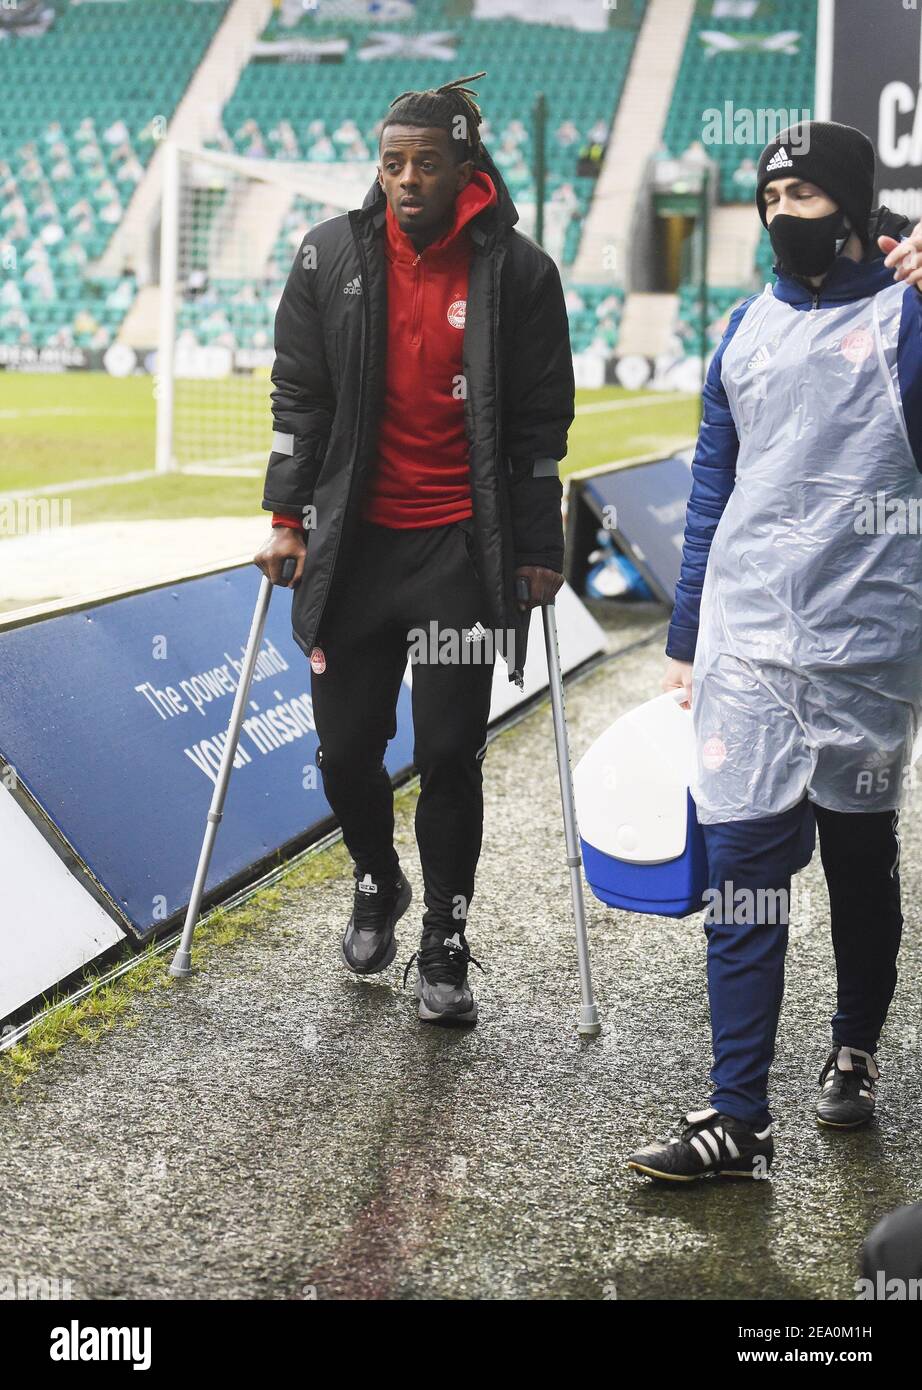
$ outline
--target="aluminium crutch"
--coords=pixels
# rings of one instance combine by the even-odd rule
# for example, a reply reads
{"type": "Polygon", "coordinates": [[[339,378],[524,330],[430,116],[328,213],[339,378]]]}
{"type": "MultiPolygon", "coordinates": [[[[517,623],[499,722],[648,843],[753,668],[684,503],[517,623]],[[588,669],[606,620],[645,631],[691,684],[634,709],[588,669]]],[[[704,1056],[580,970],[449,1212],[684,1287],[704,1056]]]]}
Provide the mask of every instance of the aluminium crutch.
{"type": "MultiPolygon", "coordinates": [[[[593,993],[581,872],[581,856],[577,828],[566,719],[563,696],[563,684],[558,645],[554,601],[541,607],[543,623],[566,845],[580,980],[581,1004],[577,1031],[584,1036],[595,1036],[601,1031],[601,1024],[593,993]]],[[[516,581],[516,598],[528,602],[530,590],[527,576],[520,576],[516,581]]]]}
{"type": "MultiPolygon", "coordinates": [[[[265,574],[261,581],[227,733],[226,740],[207,818],[206,828],[180,942],[169,970],[170,975],[176,978],[186,978],[191,972],[191,949],[218,827],[223,815],[223,808],[233,762],[236,756],[247,701],[270,602],[273,583],[265,574]]],[[[281,576],[283,581],[291,581],[297,563],[294,557],[289,557],[283,562],[281,576]]]]}

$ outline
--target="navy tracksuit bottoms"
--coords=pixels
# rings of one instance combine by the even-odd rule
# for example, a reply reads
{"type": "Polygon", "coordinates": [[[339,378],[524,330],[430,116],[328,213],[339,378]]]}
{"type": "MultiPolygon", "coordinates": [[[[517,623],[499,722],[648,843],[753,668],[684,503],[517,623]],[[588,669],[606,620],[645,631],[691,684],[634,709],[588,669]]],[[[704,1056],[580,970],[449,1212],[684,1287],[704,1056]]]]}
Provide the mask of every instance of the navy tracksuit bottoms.
{"type": "Polygon", "coordinates": [[[832,1042],[874,1054],[896,984],[896,962],[903,922],[900,903],[898,811],[848,814],[826,810],[805,798],[791,810],[766,818],[702,826],[708,856],[707,967],[714,1058],[712,1106],[760,1130],[769,1122],[768,1080],[783,992],[791,876],[811,860],[817,832],[830,901],[831,925],[837,973],[837,1009],[832,1021],[832,1042]]]}

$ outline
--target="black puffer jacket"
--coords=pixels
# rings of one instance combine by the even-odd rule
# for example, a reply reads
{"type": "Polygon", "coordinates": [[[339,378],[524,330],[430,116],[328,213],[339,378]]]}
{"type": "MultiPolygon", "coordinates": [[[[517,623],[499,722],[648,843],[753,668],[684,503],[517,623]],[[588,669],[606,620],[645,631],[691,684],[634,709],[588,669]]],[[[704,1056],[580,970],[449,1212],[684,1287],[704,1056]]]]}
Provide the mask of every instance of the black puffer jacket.
{"type": "MultiPolygon", "coordinates": [[[[468,223],[472,245],[463,354],[467,393],[464,407],[473,501],[476,564],[489,610],[482,620],[492,628],[515,632],[515,644],[505,652],[510,678],[521,684],[529,616],[518,611],[514,597],[514,569],[528,563],[563,572],[562,488],[556,464],[566,455],[568,430],[574,415],[574,379],[566,310],[559,274],[553,260],[530,239],[513,229],[519,217],[498,171],[487,153],[476,165],[494,181],[499,200],[468,223]]],[[[358,209],[311,227],[295,259],[276,315],[272,405],[275,432],[262,505],[268,511],[302,515],[305,507],[314,506],[304,578],[293,594],[293,637],[307,654],[313,646],[333,577],[350,564],[364,481],[375,461],[377,429],[383,398],[387,345],[387,280],[384,250],[385,195],[376,181],[358,209]]]]}

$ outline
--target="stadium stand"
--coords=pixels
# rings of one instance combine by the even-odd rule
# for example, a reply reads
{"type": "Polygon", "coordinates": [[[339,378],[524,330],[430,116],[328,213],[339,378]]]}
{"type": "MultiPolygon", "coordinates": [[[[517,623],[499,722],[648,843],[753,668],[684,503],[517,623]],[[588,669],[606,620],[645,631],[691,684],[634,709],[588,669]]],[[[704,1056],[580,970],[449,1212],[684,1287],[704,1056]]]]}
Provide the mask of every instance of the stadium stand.
{"type": "MultiPolygon", "coordinates": [[[[261,50],[246,67],[222,117],[222,131],[209,145],[251,158],[332,161],[375,159],[382,114],[392,97],[409,86],[423,87],[443,82],[448,74],[477,70],[483,51],[483,26],[489,23],[490,55],[481,92],[486,113],[483,136],[515,199],[525,205],[533,196],[533,146],[530,116],[536,91],[543,90],[547,101],[547,200],[565,205],[565,230],[557,252],[564,271],[575,259],[584,219],[595,189],[595,173],[580,173],[597,145],[596,160],[606,144],[647,0],[635,0],[623,9],[619,24],[603,31],[582,32],[558,25],[510,19],[482,20],[448,0],[419,0],[412,18],[387,21],[387,35],[401,36],[404,47],[392,57],[362,57],[382,45],[381,25],[343,15],[327,20],[306,12],[286,21],[286,6],[278,8],[263,34],[261,50]],[[299,40],[320,44],[345,41],[340,61],[311,64],[272,61],[268,46],[299,40]],[[436,53],[454,52],[450,65],[436,53]],[[419,57],[406,56],[410,45],[419,57]]],[[[575,353],[598,341],[609,350],[616,340],[621,292],[617,285],[570,286],[571,334],[575,353]]],[[[233,335],[257,324],[241,345],[258,346],[272,318],[226,311],[233,335]]],[[[221,319],[208,319],[198,306],[186,306],[180,327],[195,329],[208,321],[217,329],[221,319]]],[[[284,278],[275,253],[266,275],[275,275],[272,311],[284,278]]],[[[296,246],[299,202],[288,222],[296,246]]]]}
{"type": "MultiPolygon", "coordinates": [[[[312,64],[308,79],[303,64],[254,60],[247,66],[223,115],[223,147],[253,157],[334,160],[375,158],[381,115],[394,95],[408,86],[424,87],[444,81],[449,70],[444,57],[422,55],[452,50],[451,73],[477,69],[483,50],[483,25],[489,24],[490,54],[482,95],[489,118],[483,135],[514,197],[531,188],[533,151],[530,113],[536,90],[544,90],[548,106],[547,174],[549,198],[564,196],[584,213],[593,193],[594,176],[578,173],[581,152],[591,143],[605,144],[633,47],[636,26],[585,33],[543,23],[451,17],[455,7],[446,0],[419,0],[413,19],[388,23],[386,32],[414,45],[420,56],[409,60],[402,49],[393,58],[368,58],[381,44],[381,26],[348,19],[321,19],[306,13],[296,25],[285,27],[277,10],[262,38],[267,45],[298,36],[320,43],[338,38],[348,41],[340,62],[312,64]]],[[[564,263],[572,260],[579,229],[570,233],[564,263]]],[[[633,7],[638,23],[642,17],[643,5],[633,7]]]]}
{"type": "Polygon", "coordinates": [[[0,88],[17,96],[6,104],[0,132],[0,232],[4,273],[0,289],[0,343],[40,347],[105,348],[114,338],[134,298],[136,279],[130,265],[119,275],[96,276],[94,266],[118,226],[153,151],[225,11],[227,0],[119,0],[105,5],[52,0],[53,20],[43,32],[0,30],[0,88]]]}
{"type": "MultiPolygon", "coordinates": [[[[744,4],[719,4],[700,5],[693,16],[663,135],[663,152],[674,157],[702,146],[718,168],[717,204],[753,204],[758,156],[774,131],[751,124],[753,139],[747,139],[746,113],[777,113],[779,129],[792,120],[812,115],[816,53],[816,6],[813,0],[751,0],[744,4]],[[706,112],[719,112],[721,140],[708,139],[706,112]],[[728,129],[728,114],[732,113],[736,123],[728,129]]],[[[760,233],[750,277],[732,287],[719,284],[719,267],[714,267],[709,302],[710,340],[713,347],[733,306],[771,278],[773,257],[766,232],[760,233]]],[[[684,282],[679,289],[677,333],[683,343],[690,344],[697,338],[699,309],[697,287],[684,282]]]]}
{"type": "MultiPolygon", "coordinates": [[[[745,18],[745,8],[728,7],[724,18],[718,5],[701,6],[693,17],[662,140],[671,155],[678,156],[703,137],[704,113],[712,109],[724,112],[728,102],[736,112],[782,110],[793,114],[812,111],[816,54],[816,0],[772,0],[772,4],[753,4],[751,17],[745,18]]],[[[720,201],[730,203],[748,202],[755,190],[755,165],[767,138],[704,143],[720,170],[720,201]]],[[[736,133],[746,135],[741,121],[736,133]]]]}
{"type": "MultiPolygon", "coordinates": [[[[0,288],[0,345],[104,349],[118,336],[140,284],[131,256],[113,256],[114,237],[156,147],[228,8],[228,0],[117,0],[105,5],[53,0],[54,20],[43,33],[13,33],[0,42],[0,81],[20,97],[0,131],[0,234],[7,272],[0,288]],[[100,64],[105,63],[107,83],[99,83],[100,64]]],[[[374,159],[381,116],[393,96],[408,86],[425,87],[481,65],[484,25],[490,25],[489,79],[481,89],[487,117],[483,135],[522,211],[524,231],[534,217],[531,110],[538,89],[547,97],[547,200],[559,233],[553,246],[564,273],[573,265],[647,0],[625,0],[604,30],[580,30],[534,19],[482,19],[473,0],[418,0],[411,17],[374,21],[356,5],[327,6],[323,17],[281,0],[221,115],[211,147],[274,161],[374,159]],[[341,61],[280,61],[275,48],[296,42],[320,44],[342,44],[341,61]],[[369,53],[390,45],[393,56],[369,58],[369,53]]],[[[215,275],[203,294],[186,298],[177,331],[198,343],[260,348],[271,342],[272,320],[293,250],[305,227],[337,210],[297,197],[260,278],[242,282],[215,275]]],[[[612,352],[625,296],[619,284],[567,284],[573,349],[612,352]]]]}

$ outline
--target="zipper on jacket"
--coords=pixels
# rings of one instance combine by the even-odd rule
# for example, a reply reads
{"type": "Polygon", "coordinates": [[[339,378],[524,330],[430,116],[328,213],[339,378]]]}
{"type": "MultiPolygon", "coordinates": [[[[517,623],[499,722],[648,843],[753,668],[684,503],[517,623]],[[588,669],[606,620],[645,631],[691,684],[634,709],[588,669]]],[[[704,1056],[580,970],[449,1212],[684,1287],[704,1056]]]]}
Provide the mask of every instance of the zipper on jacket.
{"type": "Polygon", "coordinates": [[[414,294],[413,311],[411,323],[411,343],[416,344],[420,342],[420,330],[423,272],[420,267],[421,253],[417,253],[416,257],[412,264],[416,272],[416,284],[414,288],[414,294]]]}
{"type": "Polygon", "coordinates": [[[360,443],[362,411],[365,391],[365,359],[369,319],[367,310],[368,296],[368,282],[367,265],[359,233],[350,219],[350,226],[362,270],[362,327],[359,380],[359,396],[356,414],[356,428],[347,491],[343,513],[343,524],[340,526],[327,581],[320,605],[320,617],[317,624],[321,621],[335,571],[335,566],[341,543],[342,532],[347,520],[360,443]]]}
{"type": "Polygon", "coordinates": [[[819,290],[815,290],[813,294],[812,310],[816,310],[819,304],[820,294],[819,290]]]}

